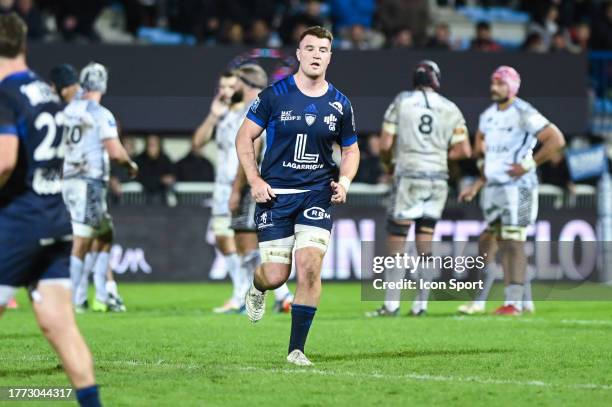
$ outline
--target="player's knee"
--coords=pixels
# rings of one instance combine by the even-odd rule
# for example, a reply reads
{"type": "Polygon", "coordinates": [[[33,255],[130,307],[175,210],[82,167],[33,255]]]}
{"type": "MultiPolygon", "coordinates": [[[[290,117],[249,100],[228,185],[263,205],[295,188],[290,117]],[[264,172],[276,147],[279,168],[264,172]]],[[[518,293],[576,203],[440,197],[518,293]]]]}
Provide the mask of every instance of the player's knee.
{"type": "Polygon", "coordinates": [[[268,288],[274,289],[279,287],[286,282],[288,278],[291,271],[289,264],[267,263],[261,265],[261,277],[265,282],[268,288]]]}
{"type": "Polygon", "coordinates": [[[310,286],[317,284],[320,280],[321,267],[323,254],[317,248],[304,248],[296,258],[296,266],[299,283],[304,283],[310,286]]]}

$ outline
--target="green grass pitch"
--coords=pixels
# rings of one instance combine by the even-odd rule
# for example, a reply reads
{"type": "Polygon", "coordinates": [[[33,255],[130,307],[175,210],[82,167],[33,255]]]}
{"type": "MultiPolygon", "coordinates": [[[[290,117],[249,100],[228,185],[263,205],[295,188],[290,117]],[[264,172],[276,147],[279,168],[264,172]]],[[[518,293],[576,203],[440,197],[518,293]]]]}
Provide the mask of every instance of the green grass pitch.
{"type": "MultiPolygon", "coordinates": [[[[418,318],[404,316],[410,305],[405,303],[400,318],[366,319],[363,311],[374,309],[379,303],[360,301],[359,284],[324,284],[322,300],[307,343],[306,353],[315,364],[314,368],[300,368],[288,365],[285,360],[290,324],[290,316],[272,314],[270,308],[262,321],[252,326],[244,315],[213,315],[210,310],[221,303],[231,291],[227,284],[124,284],[120,288],[128,307],[126,314],[86,314],[78,316],[78,322],[93,352],[103,401],[108,406],[227,406],[262,405],[287,406],[420,406],[523,406],[612,405],[612,302],[539,302],[536,315],[517,318],[485,316],[458,317],[454,312],[458,303],[432,302],[428,317],[418,318]]],[[[40,334],[22,290],[19,298],[22,309],[7,312],[0,322],[0,386],[66,386],[67,381],[54,354],[40,334]]],[[[34,406],[66,405],[70,402],[32,402],[34,406]]],[[[29,405],[17,402],[4,403],[10,406],[29,405]]]]}

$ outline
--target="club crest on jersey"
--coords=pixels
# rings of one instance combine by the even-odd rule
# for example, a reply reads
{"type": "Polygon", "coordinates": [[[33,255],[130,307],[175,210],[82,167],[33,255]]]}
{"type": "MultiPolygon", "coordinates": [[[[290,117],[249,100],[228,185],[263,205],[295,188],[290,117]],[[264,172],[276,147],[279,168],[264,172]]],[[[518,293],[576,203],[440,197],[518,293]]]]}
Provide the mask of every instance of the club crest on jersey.
{"type": "Polygon", "coordinates": [[[333,101],[335,102],[329,102],[329,105],[335,109],[342,115],[343,115],[343,107],[341,103],[337,101],[333,101]]]}
{"type": "Polygon", "coordinates": [[[324,118],[324,122],[328,125],[329,130],[333,132],[334,131],[336,130],[336,126],[337,120],[336,116],[332,114],[330,114],[324,118]]]}
{"type": "Polygon", "coordinates": [[[307,125],[310,126],[315,122],[317,115],[318,112],[315,105],[311,104],[306,107],[304,117],[307,125]]]}

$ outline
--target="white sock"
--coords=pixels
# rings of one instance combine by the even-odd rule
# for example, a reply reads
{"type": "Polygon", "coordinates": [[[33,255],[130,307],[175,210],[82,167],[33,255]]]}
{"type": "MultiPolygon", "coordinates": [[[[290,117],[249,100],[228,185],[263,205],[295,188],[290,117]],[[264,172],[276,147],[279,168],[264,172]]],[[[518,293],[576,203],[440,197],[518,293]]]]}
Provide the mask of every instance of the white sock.
{"type": "Polygon", "coordinates": [[[484,271],[483,269],[485,281],[482,289],[477,295],[475,303],[479,303],[483,305],[487,300],[491,289],[495,281],[497,271],[497,267],[495,263],[491,262],[485,266],[484,271]]]}
{"type": "MultiPolygon", "coordinates": [[[[386,289],[385,294],[384,306],[388,311],[393,312],[400,308],[401,290],[397,289],[386,289]]],[[[385,281],[390,282],[399,282],[403,278],[404,274],[396,269],[387,269],[384,274],[385,276],[385,281]]]]}
{"type": "Polygon", "coordinates": [[[274,295],[275,301],[280,301],[284,300],[287,296],[291,294],[291,293],[286,283],[284,283],[284,284],[274,290],[274,295]]]}
{"type": "MultiPolygon", "coordinates": [[[[413,304],[412,310],[418,313],[421,310],[427,310],[428,304],[428,300],[430,293],[430,288],[420,288],[420,285],[413,304]]],[[[434,278],[438,271],[433,267],[419,267],[419,270],[417,270],[417,279],[419,279],[424,283],[430,283],[434,278]]],[[[419,284],[423,284],[420,281],[419,284]]]]}
{"type": "Polygon", "coordinates": [[[80,280],[76,288],[75,297],[75,304],[82,305],[87,299],[88,293],[88,289],[89,277],[98,254],[97,252],[89,252],[86,256],[84,262],[82,275],[80,280]]]}
{"type": "Polygon", "coordinates": [[[506,286],[504,291],[505,295],[505,305],[513,305],[516,309],[522,310],[522,302],[523,298],[524,286],[520,284],[510,284],[506,286]]]}
{"type": "Polygon", "coordinates": [[[240,257],[236,253],[232,253],[224,256],[225,262],[225,266],[230,276],[231,282],[232,280],[233,290],[232,299],[238,303],[243,302],[240,298],[241,286],[241,264],[240,257]]]}
{"type": "Polygon", "coordinates": [[[106,288],[106,274],[108,269],[109,259],[109,253],[105,252],[100,252],[97,257],[93,270],[94,278],[94,284],[96,293],[95,295],[97,300],[101,302],[106,303],[108,299],[108,294],[106,288]]]}
{"type": "Polygon", "coordinates": [[[73,303],[76,304],[76,292],[79,285],[82,277],[84,264],[82,260],[75,256],[70,256],[70,275],[72,283],[73,293],[72,292],[73,298],[73,303]]]}
{"type": "Polygon", "coordinates": [[[261,260],[258,250],[254,250],[241,257],[241,261],[240,276],[241,277],[239,297],[241,300],[241,304],[244,300],[244,298],[253,281],[254,275],[256,269],[259,265],[261,260]]]}
{"type": "Polygon", "coordinates": [[[119,297],[118,288],[116,282],[117,281],[111,280],[107,281],[106,280],[105,287],[107,291],[107,292],[115,297],[119,297]]]}

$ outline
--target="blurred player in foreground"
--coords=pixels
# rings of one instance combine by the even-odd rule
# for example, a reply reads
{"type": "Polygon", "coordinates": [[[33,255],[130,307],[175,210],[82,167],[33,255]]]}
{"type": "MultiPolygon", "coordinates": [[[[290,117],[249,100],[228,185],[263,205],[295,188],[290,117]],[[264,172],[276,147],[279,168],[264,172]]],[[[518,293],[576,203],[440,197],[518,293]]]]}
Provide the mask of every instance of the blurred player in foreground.
{"type": "Polygon", "coordinates": [[[487,296],[495,278],[495,258],[499,248],[504,273],[505,303],[494,312],[499,315],[519,315],[524,311],[534,312],[531,294],[530,279],[526,278],[527,264],[524,243],[527,237],[527,227],[535,223],[538,206],[538,183],[536,168],[558,154],[566,143],[560,130],[527,102],[517,97],[521,81],[518,71],[509,66],[499,66],[491,77],[491,98],[494,103],[481,114],[474,148],[476,157],[484,159],[483,175],[472,186],[461,192],[459,200],[471,201],[484,185],[482,201],[484,217],[488,225],[481,235],[479,242],[480,256],[487,252],[486,282],[476,301],[459,307],[459,312],[466,314],[484,313],[487,296]],[[542,145],[534,155],[533,150],[538,140],[542,145]]]}
{"type": "MultiPolygon", "coordinates": [[[[245,174],[239,164],[229,201],[229,208],[232,213],[232,219],[231,226],[235,233],[235,241],[238,253],[241,257],[241,276],[246,276],[248,283],[245,289],[240,294],[243,300],[252,280],[256,269],[262,261],[258,248],[258,243],[254,218],[256,204],[251,195],[245,174]]],[[[248,64],[240,67],[235,72],[239,80],[238,86],[242,90],[244,102],[249,106],[256,97],[258,93],[268,85],[267,73],[260,66],[253,64],[248,64]]],[[[293,297],[286,283],[274,290],[275,302],[273,311],[286,313],[290,311],[293,297]]],[[[259,163],[261,153],[265,146],[265,133],[254,141],[254,147],[256,155],[259,163]]]]}
{"type": "MultiPolygon", "coordinates": [[[[108,236],[101,237],[96,237],[92,243],[91,250],[87,253],[84,261],[83,274],[80,281],[77,286],[73,288],[74,292],[74,302],[77,313],[81,313],[88,309],[89,305],[87,295],[89,276],[94,267],[101,270],[107,263],[108,255],[98,256],[98,252],[108,253],[112,242],[109,242],[108,236]]],[[[50,73],[50,80],[56,92],[65,103],[69,103],[74,99],[82,96],[83,91],[79,83],[79,75],[75,68],[69,64],[62,64],[53,68],[50,73]]],[[[108,267],[106,277],[105,287],[108,294],[108,307],[98,301],[94,301],[93,305],[93,309],[97,311],[103,311],[108,308],[109,311],[118,312],[123,312],[126,310],[123,300],[119,294],[112,270],[108,267]]],[[[95,284],[101,284],[104,282],[99,278],[93,280],[95,284]]]]}
{"type": "Polygon", "coordinates": [[[359,155],[352,107],[347,97],[324,79],[331,57],[332,34],[321,26],[307,28],[301,36],[296,54],[299,64],[298,72],[263,90],[252,104],[246,119],[240,128],[236,141],[237,152],[251,189],[251,194],[257,203],[255,218],[262,264],[256,271],[253,282],[246,296],[246,308],[249,319],[253,322],[260,321],[265,311],[265,292],[283,285],[291,274],[292,252],[295,247],[297,288],[292,309],[292,322],[287,361],[296,365],[307,366],[312,364],[304,354],[305,342],[319,303],[321,291],[321,271],[322,261],[328,246],[332,226],[331,205],[345,203],[350,184],[358,169],[359,155]],[[267,146],[259,172],[253,143],[265,130],[267,135],[267,146]],[[342,152],[339,182],[334,181],[337,167],[332,158],[333,143],[340,143],[342,152]]]}
{"type": "Polygon", "coordinates": [[[242,92],[237,92],[238,79],[234,72],[224,72],[219,79],[217,93],[214,98],[208,115],[194,133],[192,143],[192,149],[199,149],[215,137],[217,148],[217,164],[215,170],[215,182],[213,196],[212,219],[212,226],[216,242],[216,247],[224,257],[225,267],[232,281],[233,289],[232,296],[220,307],[213,309],[214,313],[240,313],[244,306],[244,300],[241,295],[248,283],[246,276],[240,273],[240,258],[237,253],[234,232],[230,227],[231,221],[231,216],[228,203],[237,168],[239,164],[234,145],[237,132],[246,112],[247,107],[242,100],[242,92]]]}
{"type": "Polygon", "coordinates": [[[62,136],[60,100],[50,87],[27,67],[25,60],[27,26],[15,13],[0,15],[0,246],[0,316],[17,287],[28,286],[33,309],[41,330],[61,360],[61,364],[75,389],[80,406],[100,406],[98,390],[95,382],[92,356],[76,324],[71,299],[71,284],[69,270],[71,232],[70,219],[61,195],[61,175],[64,150],[62,136]]]}
{"type": "MultiPolygon", "coordinates": [[[[382,131],[382,157],[387,168],[394,166],[394,179],[391,202],[388,215],[388,248],[390,254],[405,253],[407,235],[411,225],[415,225],[416,248],[419,255],[430,256],[432,252],[432,239],[436,223],[440,218],[448,195],[448,159],[455,160],[466,158],[472,154],[465,120],[462,113],[454,103],[437,93],[440,87],[441,72],[435,62],[426,60],[418,64],[413,75],[414,91],[405,91],[400,93],[386,111],[382,131]]],[[[397,290],[387,290],[385,303],[378,310],[365,314],[369,316],[396,316],[399,312],[401,291],[397,290]]],[[[419,289],[411,311],[412,315],[419,316],[426,313],[429,290],[419,289]]],[[[415,273],[416,278],[429,281],[433,279],[435,270],[422,268],[415,273]]],[[[398,280],[405,276],[395,270],[390,270],[398,280]]]]}
{"type": "Polygon", "coordinates": [[[66,154],[63,170],[63,196],[71,214],[74,240],[71,261],[71,275],[75,292],[73,300],[77,309],[83,309],[87,296],[88,268],[92,268],[95,291],[95,296],[92,306],[92,311],[123,311],[123,305],[118,293],[110,293],[107,289],[107,276],[109,268],[109,254],[113,239],[113,224],[107,208],[106,197],[110,173],[110,165],[109,158],[126,167],[133,178],[137,175],[138,167],[131,159],[119,140],[115,119],[111,112],[100,104],[102,96],[106,93],[108,76],[106,68],[99,63],[90,63],[80,72],[80,86],[83,92],[74,96],[64,110],[64,137],[66,145],[66,154]],[[91,252],[88,264],[84,264],[87,253],[91,252]]]}

